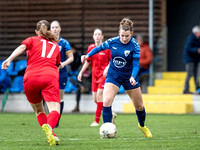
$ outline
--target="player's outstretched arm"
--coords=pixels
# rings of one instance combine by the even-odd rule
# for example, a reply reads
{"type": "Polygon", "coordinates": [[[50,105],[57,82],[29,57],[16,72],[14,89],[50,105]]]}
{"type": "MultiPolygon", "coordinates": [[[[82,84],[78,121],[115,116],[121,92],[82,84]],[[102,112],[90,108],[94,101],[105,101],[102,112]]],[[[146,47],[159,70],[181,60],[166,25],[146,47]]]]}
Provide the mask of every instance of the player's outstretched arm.
{"type": "Polygon", "coordinates": [[[23,45],[18,46],[13,52],[2,64],[2,69],[6,70],[10,64],[11,61],[15,59],[15,58],[21,54],[26,50],[26,46],[22,44],[23,45]]]}

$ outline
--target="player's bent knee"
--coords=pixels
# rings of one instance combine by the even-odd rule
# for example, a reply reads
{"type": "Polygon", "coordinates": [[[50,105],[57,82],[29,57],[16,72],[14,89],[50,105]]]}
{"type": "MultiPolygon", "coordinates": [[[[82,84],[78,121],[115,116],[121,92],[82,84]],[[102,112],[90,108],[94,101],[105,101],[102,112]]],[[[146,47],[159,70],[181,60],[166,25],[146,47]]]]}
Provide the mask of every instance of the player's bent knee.
{"type": "Polygon", "coordinates": [[[61,94],[60,96],[60,100],[62,100],[64,96],[61,94]]]}
{"type": "Polygon", "coordinates": [[[112,102],[109,100],[104,100],[103,102],[103,106],[108,107],[112,105],[112,102]]]}
{"type": "Polygon", "coordinates": [[[136,110],[141,111],[145,108],[144,107],[143,105],[136,107],[136,110]]]}

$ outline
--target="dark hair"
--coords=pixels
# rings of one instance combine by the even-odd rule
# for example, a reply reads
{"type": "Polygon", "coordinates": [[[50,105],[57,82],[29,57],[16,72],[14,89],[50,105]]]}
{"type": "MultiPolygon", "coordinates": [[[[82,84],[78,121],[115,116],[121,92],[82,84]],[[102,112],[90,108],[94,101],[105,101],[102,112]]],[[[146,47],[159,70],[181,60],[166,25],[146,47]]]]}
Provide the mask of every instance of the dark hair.
{"type": "Polygon", "coordinates": [[[58,42],[58,38],[51,32],[49,31],[50,25],[48,21],[46,20],[41,20],[37,23],[36,28],[37,32],[38,31],[40,36],[50,41],[53,41],[58,42]]]}
{"type": "Polygon", "coordinates": [[[133,23],[130,19],[126,18],[122,19],[122,21],[120,23],[119,29],[122,29],[126,31],[129,30],[132,32],[133,30],[133,23]]]}
{"type": "Polygon", "coordinates": [[[70,44],[71,48],[72,48],[77,50],[77,46],[76,48],[75,44],[72,43],[70,44]]]}

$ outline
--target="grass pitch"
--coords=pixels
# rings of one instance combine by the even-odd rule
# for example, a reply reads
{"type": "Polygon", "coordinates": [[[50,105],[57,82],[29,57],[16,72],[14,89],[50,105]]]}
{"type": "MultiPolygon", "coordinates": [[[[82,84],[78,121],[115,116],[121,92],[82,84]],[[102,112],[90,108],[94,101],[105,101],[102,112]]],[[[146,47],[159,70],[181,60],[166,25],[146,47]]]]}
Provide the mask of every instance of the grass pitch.
{"type": "MultiPolygon", "coordinates": [[[[57,146],[50,147],[46,140],[45,134],[40,127],[34,114],[18,114],[2,113],[0,116],[0,150],[42,150],[47,149],[70,150],[142,150],[200,150],[200,116],[198,115],[147,115],[146,124],[153,134],[153,138],[145,138],[143,134],[137,127],[137,119],[135,114],[118,114],[116,121],[117,131],[117,136],[113,139],[101,139],[99,133],[99,127],[91,127],[89,126],[94,119],[94,114],[63,114],[61,120],[60,127],[54,130],[56,134],[57,134],[61,141],[61,145],[57,146]]],[[[100,123],[102,124],[102,118],[100,123]]]]}

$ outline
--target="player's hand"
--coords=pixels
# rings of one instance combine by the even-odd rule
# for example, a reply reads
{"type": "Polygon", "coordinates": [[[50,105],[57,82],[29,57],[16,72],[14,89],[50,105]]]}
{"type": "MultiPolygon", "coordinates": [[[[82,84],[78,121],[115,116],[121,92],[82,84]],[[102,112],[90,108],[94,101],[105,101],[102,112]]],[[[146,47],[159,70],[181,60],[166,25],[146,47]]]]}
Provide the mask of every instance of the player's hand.
{"type": "Polygon", "coordinates": [[[82,73],[79,73],[77,77],[78,81],[82,82],[82,73]]]}
{"type": "Polygon", "coordinates": [[[60,69],[64,68],[65,65],[61,62],[59,68],[60,69]]]}
{"type": "Polygon", "coordinates": [[[81,58],[81,62],[84,63],[86,59],[87,60],[89,56],[90,55],[82,55],[81,58]]]}
{"type": "Polygon", "coordinates": [[[5,60],[2,64],[1,69],[2,69],[6,70],[10,65],[10,61],[5,60]]]}
{"type": "Polygon", "coordinates": [[[135,81],[134,77],[131,76],[130,81],[131,85],[135,86],[138,82],[135,81]]]}

